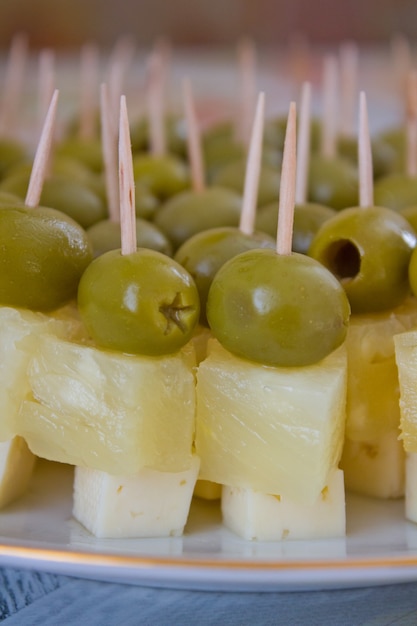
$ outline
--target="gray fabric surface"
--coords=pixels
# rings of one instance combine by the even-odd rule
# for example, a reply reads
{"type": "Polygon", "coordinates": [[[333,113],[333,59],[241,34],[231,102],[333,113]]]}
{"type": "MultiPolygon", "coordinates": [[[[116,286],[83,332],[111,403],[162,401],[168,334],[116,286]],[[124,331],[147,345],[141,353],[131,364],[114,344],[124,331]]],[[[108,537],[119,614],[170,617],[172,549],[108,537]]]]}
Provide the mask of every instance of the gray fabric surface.
{"type": "Polygon", "coordinates": [[[0,569],[0,620],[9,626],[45,626],[85,624],[92,626],[120,625],[127,626],[166,626],[195,624],[199,626],[219,624],[227,626],[271,625],[284,626],[300,625],[313,626],[417,626],[417,583],[333,591],[266,593],[224,593],[159,589],[91,581],[37,572],[0,569]]]}

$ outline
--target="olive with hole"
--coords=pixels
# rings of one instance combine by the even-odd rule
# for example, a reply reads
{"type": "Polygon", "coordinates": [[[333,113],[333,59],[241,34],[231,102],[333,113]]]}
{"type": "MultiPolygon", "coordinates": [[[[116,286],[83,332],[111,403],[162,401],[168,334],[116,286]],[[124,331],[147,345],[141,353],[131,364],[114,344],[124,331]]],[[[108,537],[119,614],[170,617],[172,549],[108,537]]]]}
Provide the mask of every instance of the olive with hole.
{"type": "Polygon", "coordinates": [[[383,311],[399,305],[410,292],[408,277],[408,266],[412,252],[416,245],[416,233],[404,217],[388,208],[378,207],[355,207],[342,211],[324,223],[314,238],[308,253],[330,270],[342,283],[351,304],[352,312],[361,313],[383,311]]]}

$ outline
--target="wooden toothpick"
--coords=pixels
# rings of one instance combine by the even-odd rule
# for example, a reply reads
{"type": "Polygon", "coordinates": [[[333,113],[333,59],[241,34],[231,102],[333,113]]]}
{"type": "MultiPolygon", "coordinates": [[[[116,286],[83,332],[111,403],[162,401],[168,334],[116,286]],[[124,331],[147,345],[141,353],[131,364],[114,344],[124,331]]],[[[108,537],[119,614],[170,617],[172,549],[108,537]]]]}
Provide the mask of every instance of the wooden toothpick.
{"type": "Polygon", "coordinates": [[[49,49],[43,49],[39,55],[39,78],[38,83],[39,87],[38,92],[38,114],[40,122],[40,128],[42,128],[55,87],[55,55],[53,51],[49,49]]]}
{"type": "Polygon", "coordinates": [[[306,82],[302,85],[301,96],[299,122],[299,127],[297,139],[297,162],[296,181],[295,200],[296,204],[302,204],[306,202],[307,194],[308,176],[310,155],[311,121],[311,87],[310,83],[306,82]]]}
{"type": "Polygon", "coordinates": [[[261,92],[259,95],[253,125],[246,167],[242,207],[239,228],[243,233],[250,235],[253,234],[256,215],[257,201],[260,171],[261,167],[265,106],[265,95],[261,92]]]}
{"type": "Polygon", "coordinates": [[[122,255],[127,255],[135,252],[137,248],[136,233],[135,198],[133,166],[131,145],[129,123],[126,101],[126,97],[122,95],[120,101],[119,147],[119,182],[120,204],[121,244],[121,251],[122,255]]]}
{"type": "Polygon", "coordinates": [[[25,201],[25,205],[31,207],[35,207],[39,205],[40,199],[45,178],[48,170],[53,139],[59,91],[55,90],[50,103],[41,134],[34,160],[25,201]]]}
{"type": "Polygon", "coordinates": [[[187,129],[187,138],[188,156],[190,164],[191,173],[192,187],[195,192],[202,192],[205,188],[205,173],[203,153],[201,143],[200,132],[196,114],[193,93],[191,83],[189,79],[185,78],[182,84],[183,97],[187,129]]]}
{"type": "Polygon", "coordinates": [[[149,128],[150,151],[153,156],[163,156],[166,152],[166,144],[164,115],[163,92],[163,69],[162,62],[159,56],[154,53],[149,57],[148,65],[147,102],[149,128]]]}
{"type": "Polygon", "coordinates": [[[256,93],[256,54],[255,45],[252,39],[248,38],[243,38],[238,46],[238,59],[241,91],[240,96],[240,109],[236,119],[236,139],[245,146],[249,145],[251,129],[256,93]]]}
{"type": "Polygon", "coordinates": [[[102,84],[100,88],[100,105],[101,133],[104,168],[104,173],[109,216],[110,221],[118,223],[120,220],[119,180],[118,175],[117,140],[117,134],[115,129],[111,112],[111,104],[107,86],[106,84],[102,84]]]}
{"type": "Polygon", "coordinates": [[[296,106],[294,102],[290,103],[285,139],[281,174],[280,191],[276,250],[279,255],[290,255],[292,250],[293,221],[294,217],[295,193],[296,163],[296,106]]]}
{"type": "Polygon", "coordinates": [[[336,154],[336,140],[337,118],[337,62],[335,56],[329,56],[324,59],[323,82],[323,107],[322,130],[322,135],[321,154],[326,158],[333,158],[336,154]]]}
{"type": "Polygon", "coordinates": [[[408,176],[413,178],[417,177],[417,71],[412,71],[407,75],[406,96],[406,173],[408,176]]]}
{"type": "Polygon", "coordinates": [[[99,54],[97,46],[93,44],[86,44],[81,48],[80,67],[80,110],[79,133],[80,138],[85,139],[93,139],[95,132],[95,117],[96,113],[99,66],[99,54]]]}
{"type": "Polygon", "coordinates": [[[343,136],[348,137],[355,137],[355,124],[357,100],[358,69],[359,55],[358,45],[354,42],[345,42],[340,46],[339,55],[340,63],[341,87],[340,110],[341,108],[340,121],[340,131],[343,136]]]}
{"type": "Polygon", "coordinates": [[[26,34],[18,34],[13,39],[11,45],[7,63],[5,79],[2,88],[2,100],[0,110],[0,135],[14,136],[16,128],[17,114],[20,102],[26,64],[28,47],[26,34]]]}
{"type": "Polygon", "coordinates": [[[373,206],[374,202],[373,181],[373,169],[371,145],[368,117],[366,95],[362,90],[359,97],[359,125],[358,148],[359,185],[359,205],[364,208],[373,206]]]}

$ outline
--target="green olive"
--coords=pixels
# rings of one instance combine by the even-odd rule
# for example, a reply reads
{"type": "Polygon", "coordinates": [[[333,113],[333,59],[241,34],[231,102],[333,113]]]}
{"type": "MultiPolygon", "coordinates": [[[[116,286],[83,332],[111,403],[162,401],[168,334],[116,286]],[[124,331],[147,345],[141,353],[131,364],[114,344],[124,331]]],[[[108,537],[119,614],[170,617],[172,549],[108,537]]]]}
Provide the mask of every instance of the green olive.
{"type": "MultiPolygon", "coordinates": [[[[184,117],[178,115],[170,114],[165,117],[164,123],[165,125],[165,133],[167,145],[167,149],[170,153],[178,156],[183,159],[187,156],[186,123],[184,117]]],[[[131,124],[130,131],[132,149],[135,153],[139,151],[144,152],[150,149],[149,132],[149,126],[147,118],[142,118],[131,124]]]]}
{"type": "Polygon", "coordinates": [[[416,234],[405,218],[389,209],[380,207],[371,207],[363,208],[355,207],[342,211],[324,223],[313,240],[309,251],[310,255],[319,261],[339,279],[345,289],[354,313],[376,312],[393,308],[402,302],[409,292],[408,267],[411,254],[416,244],[416,234]]]}
{"type": "MultiPolygon", "coordinates": [[[[324,222],[335,214],[335,210],[318,204],[308,203],[303,204],[296,204],[294,212],[292,251],[307,254],[313,238],[320,227],[324,222]]],[[[272,237],[276,237],[277,232],[278,214],[278,203],[272,203],[258,210],[256,218],[256,228],[268,234],[272,237]]]]}
{"type": "Polygon", "coordinates": [[[9,207],[3,206],[0,211],[0,304],[44,311],[56,309],[76,296],[78,285],[81,275],[92,259],[91,248],[85,231],[74,221],[64,214],[56,210],[42,207],[32,208],[10,205],[9,207]]]}
{"type": "Polygon", "coordinates": [[[417,178],[410,177],[404,174],[397,174],[390,175],[380,179],[374,186],[374,200],[377,205],[387,207],[397,211],[406,207],[417,203],[417,178]]]}
{"type": "Polygon", "coordinates": [[[161,206],[155,216],[154,222],[166,235],[173,244],[175,250],[196,233],[221,226],[239,226],[242,201],[242,197],[231,190],[218,187],[209,187],[200,193],[189,191],[178,194],[161,206]]]}
{"type": "Polygon", "coordinates": [[[412,293],[417,297],[417,255],[416,248],[413,252],[411,256],[410,261],[408,272],[409,280],[412,293]]]}
{"type": "Polygon", "coordinates": [[[9,192],[0,190],[0,205],[8,206],[13,205],[17,205],[22,204],[20,205],[24,206],[24,203],[22,199],[18,196],[9,192]]]}
{"type": "MultiPolygon", "coordinates": [[[[86,231],[92,246],[95,258],[108,251],[121,248],[121,242],[120,224],[107,219],[98,222],[93,225],[86,231]]],[[[153,224],[142,219],[136,218],[136,229],[137,243],[138,247],[156,250],[169,256],[172,256],[172,246],[167,237],[153,224]]]]}
{"type": "MultiPolygon", "coordinates": [[[[379,179],[392,171],[397,160],[397,154],[392,145],[380,138],[374,138],[371,142],[373,169],[373,175],[375,179],[379,179]]],[[[353,165],[357,166],[358,160],[358,143],[356,137],[339,136],[337,143],[337,150],[339,155],[349,160],[353,165]]]]}
{"type": "MultiPolygon", "coordinates": [[[[101,176],[95,174],[79,161],[74,160],[71,157],[54,155],[51,165],[49,175],[67,179],[81,184],[90,188],[105,201],[106,197],[103,180],[101,176]]],[[[17,164],[10,169],[1,184],[5,188],[9,187],[21,190],[21,197],[25,195],[28,183],[34,162],[26,160],[17,164]]]]}
{"type": "Polygon", "coordinates": [[[103,169],[103,152],[100,139],[96,138],[90,139],[83,139],[79,137],[68,137],[58,144],[55,149],[56,156],[66,156],[79,161],[95,173],[100,173],[103,169]]]}
{"type": "MultiPolygon", "coordinates": [[[[79,137],[81,128],[81,120],[79,115],[75,114],[66,122],[65,129],[65,137],[79,137]]],[[[93,127],[92,131],[94,136],[98,138],[100,136],[101,126],[101,118],[99,109],[97,109],[94,116],[93,127]]]]}
{"type": "Polygon", "coordinates": [[[26,159],[27,157],[26,149],[19,143],[10,139],[2,138],[0,141],[0,179],[2,179],[12,167],[26,159]]]}
{"type": "MultiPolygon", "coordinates": [[[[260,172],[257,202],[257,206],[263,206],[279,199],[280,179],[280,174],[278,170],[267,166],[262,166],[260,172]]],[[[246,162],[242,161],[238,161],[230,164],[221,169],[214,178],[214,184],[218,186],[230,188],[243,195],[246,172],[246,162]]]]}
{"type": "Polygon", "coordinates": [[[88,187],[80,183],[56,176],[46,180],[43,186],[40,201],[42,205],[53,207],[68,215],[77,222],[84,228],[88,228],[93,224],[107,217],[107,210],[101,198],[88,187]]]}
{"type": "Polygon", "coordinates": [[[149,220],[153,219],[158,208],[160,203],[157,197],[151,193],[149,189],[144,185],[136,182],[135,189],[135,205],[136,217],[144,219],[149,220]]]}
{"type": "Polygon", "coordinates": [[[133,164],[135,184],[141,184],[148,188],[151,193],[161,200],[165,200],[178,193],[190,187],[190,181],[189,170],[183,161],[172,155],[158,156],[154,156],[146,154],[136,154],[133,159],[133,164]]]}
{"type": "Polygon", "coordinates": [[[255,233],[249,236],[243,233],[237,228],[227,227],[206,230],[195,235],[186,241],[179,249],[174,258],[179,263],[191,274],[197,286],[200,298],[200,322],[207,326],[206,308],[208,293],[214,277],[222,265],[231,258],[245,251],[256,248],[270,248],[275,249],[275,240],[264,233],[255,233]]]}
{"type": "Polygon", "coordinates": [[[309,365],[319,361],[338,347],[345,340],[350,312],[349,303],[343,289],[333,275],[320,264],[307,256],[294,253],[290,255],[279,255],[273,250],[259,249],[242,253],[225,263],[214,278],[208,297],[207,316],[213,334],[226,349],[238,356],[267,365],[288,367],[309,365]]]}
{"type": "MultiPolygon", "coordinates": [[[[272,146],[276,149],[282,152],[284,145],[287,122],[287,116],[278,116],[267,121],[265,125],[264,140],[265,143],[272,146]]],[[[311,151],[315,152],[319,149],[321,138],[321,121],[316,118],[312,118],[310,125],[310,137],[311,151]]]]}
{"type": "Polygon", "coordinates": [[[244,160],[246,156],[246,150],[242,143],[237,140],[233,135],[220,135],[211,137],[203,142],[203,147],[204,161],[209,181],[214,180],[219,171],[229,164],[238,161],[244,160]]]}
{"type": "Polygon", "coordinates": [[[314,203],[322,204],[338,210],[349,207],[358,205],[358,178],[357,169],[350,163],[346,159],[338,158],[329,159],[318,155],[312,155],[310,162],[308,188],[308,201],[314,203]]]}
{"type": "Polygon", "coordinates": [[[413,205],[415,206],[411,206],[403,207],[405,208],[399,210],[399,213],[404,217],[405,217],[416,233],[417,233],[417,205],[413,205]]]}
{"type": "Polygon", "coordinates": [[[152,250],[139,249],[134,253],[125,256],[118,250],[108,252],[95,259],[86,270],[80,282],[78,293],[78,303],[80,314],[88,331],[97,344],[104,348],[135,354],[158,356],[175,352],[191,339],[199,318],[199,303],[198,292],[193,280],[186,270],[167,256],[152,250]]]}

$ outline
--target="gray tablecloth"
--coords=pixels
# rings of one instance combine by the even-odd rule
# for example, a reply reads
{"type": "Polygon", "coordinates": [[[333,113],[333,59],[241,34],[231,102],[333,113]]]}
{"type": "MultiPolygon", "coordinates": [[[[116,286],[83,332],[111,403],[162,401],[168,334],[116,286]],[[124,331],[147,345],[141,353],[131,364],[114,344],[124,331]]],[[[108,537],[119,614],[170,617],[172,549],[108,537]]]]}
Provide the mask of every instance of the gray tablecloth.
{"type": "Polygon", "coordinates": [[[50,626],[84,624],[91,626],[121,625],[126,626],[142,625],[157,626],[193,625],[202,626],[210,624],[249,626],[259,625],[312,626],[417,626],[417,583],[332,591],[265,593],[228,593],[170,590],[106,583],[32,571],[21,571],[5,568],[0,570],[0,620],[11,626],[50,626]]]}

